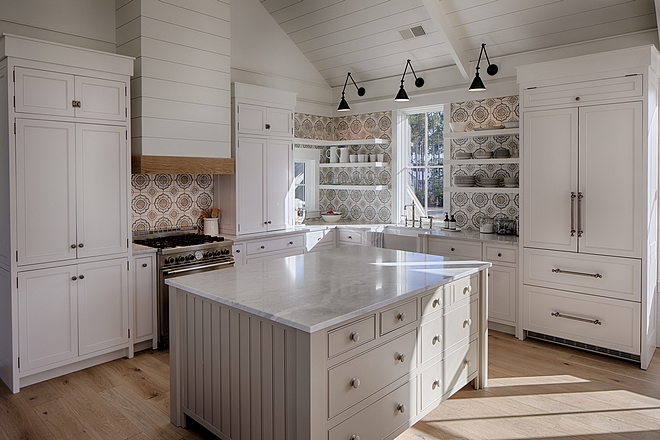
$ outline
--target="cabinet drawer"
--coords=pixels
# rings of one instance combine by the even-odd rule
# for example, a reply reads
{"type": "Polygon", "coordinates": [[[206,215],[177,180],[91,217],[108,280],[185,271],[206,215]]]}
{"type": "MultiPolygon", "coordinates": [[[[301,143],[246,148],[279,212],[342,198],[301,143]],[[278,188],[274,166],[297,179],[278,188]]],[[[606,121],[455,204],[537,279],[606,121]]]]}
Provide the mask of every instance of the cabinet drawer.
{"type": "Polygon", "coordinates": [[[443,352],[443,316],[436,317],[437,318],[425,323],[421,327],[420,334],[421,342],[420,346],[421,352],[421,362],[424,363],[443,352]]]}
{"type": "Polygon", "coordinates": [[[338,236],[340,244],[353,244],[358,245],[362,244],[362,236],[361,232],[353,230],[338,228],[339,236],[338,236]]]}
{"type": "Polygon", "coordinates": [[[523,290],[523,329],[594,345],[633,354],[640,354],[640,303],[573,293],[538,287],[525,286],[523,290]],[[580,320],[567,318],[568,316],[580,318],[580,320]],[[590,321],[598,320],[599,325],[590,321]],[[561,316],[556,316],[558,311],[561,316]]]}
{"type": "Polygon", "coordinates": [[[331,418],[376,392],[399,378],[404,376],[416,367],[415,353],[417,332],[412,331],[333,368],[328,371],[329,417],[331,418]]]}
{"type": "Polygon", "coordinates": [[[447,288],[446,286],[442,286],[425,295],[421,299],[421,311],[420,316],[424,317],[424,316],[444,310],[444,305],[451,303],[450,293],[451,295],[451,288],[447,288]]]}
{"type": "Polygon", "coordinates": [[[411,418],[415,417],[417,411],[416,404],[416,387],[415,378],[380,399],[333,428],[329,432],[329,440],[347,440],[351,439],[380,440],[385,438],[408,422],[411,418]]]}
{"type": "Polygon", "coordinates": [[[328,359],[337,355],[362,345],[375,339],[375,314],[365,319],[353,322],[344,326],[328,332],[328,359]]]}
{"type": "Polygon", "coordinates": [[[509,246],[504,247],[500,246],[495,246],[484,244],[484,259],[491,262],[495,264],[502,263],[506,263],[517,264],[517,247],[509,246]]]}
{"type": "Polygon", "coordinates": [[[421,406],[422,411],[426,409],[433,404],[437,404],[444,394],[443,377],[444,361],[440,359],[440,361],[432,365],[420,374],[421,406]]]}
{"type": "Polygon", "coordinates": [[[317,250],[317,248],[321,248],[325,249],[334,247],[334,236],[331,230],[320,230],[306,233],[305,240],[305,245],[307,252],[311,252],[317,250]]]}
{"type": "Polygon", "coordinates": [[[479,310],[479,303],[476,297],[470,302],[465,302],[464,304],[448,313],[444,316],[443,327],[443,336],[444,340],[443,345],[445,349],[448,349],[472,335],[476,333],[478,328],[479,310]]]}
{"type": "Polygon", "coordinates": [[[445,308],[449,310],[455,308],[454,304],[479,293],[479,277],[477,273],[468,277],[457,280],[445,286],[445,308]]]}
{"type": "Polygon", "coordinates": [[[562,252],[531,249],[525,249],[523,253],[524,263],[524,283],[526,284],[584,293],[611,298],[623,299],[637,302],[641,300],[641,260],[635,259],[600,256],[562,252]]]}
{"type": "Polygon", "coordinates": [[[632,97],[642,97],[642,75],[630,76],[604,79],[542,87],[523,89],[523,103],[524,107],[529,108],[561,104],[581,104],[581,103],[632,97]]]}
{"type": "Polygon", "coordinates": [[[476,259],[480,260],[482,257],[481,243],[477,243],[465,242],[457,240],[447,239],[430,239],[428,243],[428,252],[431,254],[468,259],[476,259]]]}
{"type": "Polygon", "coordinates": [[[470,379],[477,371],[479,361],[478,346],[478,338],[467,344],[463,345],[455,351],[450,354],[444,359],[443,374],[443,378],[444,382],[443,387],[445,394],[457,391],[467,384],[470,379]]]}
{"type": "Polygon", "coordinates": [[[380,313],[380,317],[381,329],[380,334],[383,335],[404,326],[413,322],[417,321],[417,302],[416,299],[387,310],[380,313]]]}
{"type": "Polygon", "coordinates": [[[258,255],[270,252],[280,251],[295,248],[301,248],[301,252],[304,245],[304,239],[303,235],[288,235],[290,236],[260,240],[250,241],[246,243],[246,255],[258,255]]]}

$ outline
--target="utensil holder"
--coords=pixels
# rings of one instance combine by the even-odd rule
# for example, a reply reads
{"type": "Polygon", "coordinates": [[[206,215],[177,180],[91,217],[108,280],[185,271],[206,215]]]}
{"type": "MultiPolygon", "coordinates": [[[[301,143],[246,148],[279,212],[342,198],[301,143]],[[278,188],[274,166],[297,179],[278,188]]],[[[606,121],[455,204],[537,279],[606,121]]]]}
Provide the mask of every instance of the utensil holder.
{"type": "Polygon", "coordinates": [[[218,218],[205,218],[203,219],[204,223],[203,231],[204,235],[212,235],[210,236],[218,235],[219,231],[218,230],[218,218]]]}

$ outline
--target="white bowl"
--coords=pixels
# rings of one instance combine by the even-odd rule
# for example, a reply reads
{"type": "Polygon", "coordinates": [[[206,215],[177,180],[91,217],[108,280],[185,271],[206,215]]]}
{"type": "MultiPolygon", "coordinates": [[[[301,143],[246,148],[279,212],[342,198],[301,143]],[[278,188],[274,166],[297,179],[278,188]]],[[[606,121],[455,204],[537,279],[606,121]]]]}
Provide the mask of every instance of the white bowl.
{"type": "Polygon", "coordinates": [[[450,127],[452,132],[464,132],[467,128],[468,123],[466,122],[450,122],[450,127]]]}
{"type": "Polygon", "coordinates": [[[336,212],[332,214],[321,214],[321,216],[324,220],[325,221],[331,223],[337,223],[342,218],[341,213],[336,212]]]}

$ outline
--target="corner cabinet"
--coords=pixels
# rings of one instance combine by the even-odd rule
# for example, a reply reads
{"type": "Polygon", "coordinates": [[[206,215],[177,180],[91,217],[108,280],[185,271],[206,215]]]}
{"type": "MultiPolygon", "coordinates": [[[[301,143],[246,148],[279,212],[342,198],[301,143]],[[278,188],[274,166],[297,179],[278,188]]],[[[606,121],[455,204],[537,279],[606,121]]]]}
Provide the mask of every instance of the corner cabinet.
{"type": "Polygon", "coordinates": [[[130,266],[130,218],[129,205],[130,135],[129,86],[133,68],[133,58],[5,34],[0,39],[0,100],[10,105],[0,107],[0,179],[10,184],[0,191],[0,299],[4,311],[0,336],[0,377],[14,393],[21,387],[120,357],[132,356],[130,266]]]}
{"type": "Polygon", "coordinates": [[[292,184],[293,180],[293,112],[296,100],[295,94],[261,87],[235,83],[233,88],[234,124],[232,144],[232,154],[235,160],[235,175],[219,175],[214,179],[215,187],[215,198],[217,205],[222,211],[219,225],[221,233],[236,235],[258,233],[282,230],[292,224],[293,204],[292,184]]]}
{"type": "Polygon", "coordinates": [[[522,101],[523,177],[521,237],[523,242],[522,317],[524,335],[556,341],[640,362],[642,368],[647,368],[656,346],[657,233],[658,151],[657,118],[658,96],[658,53],[652,45],[522,67],[517,71],[522,101]],[[584,65],[604,67],[589,74],[582,74],[584,65]]]}

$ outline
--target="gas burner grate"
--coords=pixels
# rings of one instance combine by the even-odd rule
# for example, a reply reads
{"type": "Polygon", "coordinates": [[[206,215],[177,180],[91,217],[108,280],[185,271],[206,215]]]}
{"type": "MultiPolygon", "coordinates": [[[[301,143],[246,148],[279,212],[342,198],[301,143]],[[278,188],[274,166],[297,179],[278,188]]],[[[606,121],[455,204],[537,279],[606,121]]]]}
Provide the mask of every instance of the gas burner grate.
{"type": "Polygon", "coordinates": [[[162,249],[186,246],[192,246],[210,243],[220,242],[224,241],[224,237],[213,236],[194,234],[182,234],[180,235],[175,235],[159,237],[155,237],[144,239],[134,240],[134,243],[141,245],[162,249]]]}

